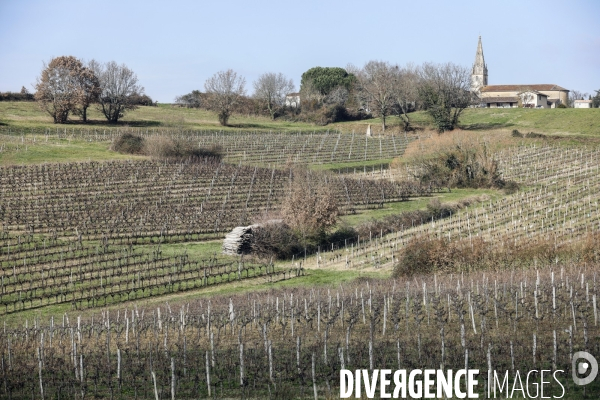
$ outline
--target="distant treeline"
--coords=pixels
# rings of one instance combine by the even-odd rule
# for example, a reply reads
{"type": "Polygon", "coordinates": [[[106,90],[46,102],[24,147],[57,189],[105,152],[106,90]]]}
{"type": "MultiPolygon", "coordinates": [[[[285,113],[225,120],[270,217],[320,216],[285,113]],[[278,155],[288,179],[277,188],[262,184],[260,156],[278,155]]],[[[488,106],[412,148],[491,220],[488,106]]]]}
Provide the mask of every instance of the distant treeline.
{"type": "MultiPolygon", "coordinates": [[[[30,93],[14,92],[7,91],[9,92],[0,92],[0,101],[35,101],[34,94],[30,93]]],[[[137,105],[144,106],[155,106],[156,104],[150,96],[144,94],[140,95],[139,94],[135,94],[131,96],[131,98],[133,103],[137,105]]]]}
{"type": "MultiPolygon", "coordinates": [[[[5,92],[0,92],[0,101],[35,101],[35,95],[31,93],[27,92],[12,92],[9,91],[5,92]]],[[[150,96],[144,94],[140,95],[139,94],[135,94],[131,96],[131,100],[135,105],[144,106],[155,106],[156,104],[150,96]]]]}
{"type": "Polygon", "coordinates": [[[21,92],[13,92],[7,91],[9,92],[0,92],[0,101],[35,101],[34,96],[34,94],[26,92],[25,93],[21,92]]]}

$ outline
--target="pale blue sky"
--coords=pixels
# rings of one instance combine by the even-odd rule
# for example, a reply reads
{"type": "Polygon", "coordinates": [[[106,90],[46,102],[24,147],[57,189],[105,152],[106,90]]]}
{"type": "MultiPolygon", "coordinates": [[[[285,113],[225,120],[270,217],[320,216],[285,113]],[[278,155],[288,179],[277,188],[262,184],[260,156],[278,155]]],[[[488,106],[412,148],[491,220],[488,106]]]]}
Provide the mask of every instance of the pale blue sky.
{"type": "Polygon", "coordinates": [[[471,67],[475,56],[478,34],[482,37],[490,84],[519,84],[552,83],[571,89],[592,93],[600,87],[600,0],[445,1],[440,0],[400,1],[329,1],[299,0],[295,1],[237,0],[205,1],[51,0],[0,0],[0,91],[19,91],[24,84],[31,92],[44,62],[56,56],[71,55],[84,59],[124,63],[136,72],[148,95],[160,102],[172,102],[175,96],[197,89],[203,90],[204,81],[217,71],[232,68],[247,79],[247,92],[252,93],[252,82],[263,72],[280,72],[291,78],[298,88],[302,72],[314,66],[345,66],[349,63],[359,66],[370,60],[382,60],[394,63],[451,62],[471,67]]]}

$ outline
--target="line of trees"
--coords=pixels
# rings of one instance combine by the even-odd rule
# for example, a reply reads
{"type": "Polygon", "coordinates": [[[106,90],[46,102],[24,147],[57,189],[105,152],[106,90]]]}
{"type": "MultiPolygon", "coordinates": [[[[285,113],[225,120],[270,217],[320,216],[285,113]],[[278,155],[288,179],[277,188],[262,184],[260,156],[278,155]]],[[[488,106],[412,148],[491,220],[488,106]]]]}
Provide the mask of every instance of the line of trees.
{"type": "Polygon", "coordinates": [[[73,56],[61,56],[52,59],[48,64],[44,64],[44,68],[37,79],[35,87],[36,91],[34,97],[42,109],[48,113],[53,119],[54,123],[66,123],[70,114],[79,116],[83,122],[87,122],[87,111],[92,104],[96,104],[109,123],[117,123],[127,110],[134,110],[139,104],[152,105],[152,99],[144,94],[144,88],[138,84],[138,79],[136,74],[124,64],[120,65],[113,61],[101,63],[93,59],[87,63],[73,56]]]}
{"type": "Polygon", "coordinates": [[[0,101],[35,101],[34,95],[27,90],[24,85],[19,92],[0,92],[0,101]]]}
{"type": "Polygon", "coordinates": [[[274,119],[280,116],[323,124],[344,120],[360,119],[375,116],[381,118],[384,132],[390,115],[398,116],[405,130],[411,130],[410,113],[416,110],[429,111],[439,131],[451,130],[457,125],[462,111],[476,102],[470,90],[470,70],[452,63],[442,64],[426,63],[418,67],[413,65],[401,66],[382,61],[370,61],[361,68],[350,65],[346,69],[337,67],[315,67],[308,70],[302,75],[299,93],[291,93],[294,89],[293,81],[280,73],[264,73],[254,83],[254,92],[250,98],[246,96],[245,79],[232,70],[218,72],[205,82],[205,93],[196,90],[175,99],[176,104],[187,107],[203,108],[216,111],[221,125],[226,125],[231,115],[243,106],[246,111],[250,109],[259,114],[267,115],[274,119]],[[248,102],[254,103],[248,108],[248,102]]]}

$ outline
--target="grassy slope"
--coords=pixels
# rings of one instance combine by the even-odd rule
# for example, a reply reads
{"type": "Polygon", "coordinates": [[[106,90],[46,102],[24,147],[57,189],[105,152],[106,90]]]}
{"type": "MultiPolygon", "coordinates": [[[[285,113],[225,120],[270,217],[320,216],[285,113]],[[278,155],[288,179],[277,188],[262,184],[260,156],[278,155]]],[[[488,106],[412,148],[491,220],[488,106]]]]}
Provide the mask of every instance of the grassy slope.
{"type": "MultiPolygon", "coordinates": [[[[361,121],[341,122],[322,127],[307,123],[278,120],[273,121],[265,117],[234,115],[230,120],[230,126],[224,128],[219,125],[215,113],[207,111],[174,107],[167,104],[162,104],[157,107],[140,107],[134,111],[127,112],[118,126],[125,126],[149,128],[214,129],[234,130],[238,129],[253,130],[272,130],[285,131],[337,129],[346,132],[364,132],[370,123],[375,134],[381,131],[381,120],[377,118],[361,121]]],[[[537,131],[544,133],[566,133],[588,135],[600,134],[600,109],[468,109],[463,112],[460,123],[464,129],[487,130],[501,128],[517,129],[524,132],[537,131]]],[[[35,102],[0,102],[0,125],[16,129],[26,129],[46,127],[59,128],[84,128],[88,129],[110,128],[114,126],[107,124],[103,116],[93,106],[89,112],[90,124],[81,124],[76,117],[67,125],[54,125],[49,115],[40,110],[35,102]]],[[[432,127],[431,118],[424,112],[417,112],[410,114],[412,124],[423,127],[432,127]]],[[[388,129],[398,131],[400,124],[396,117],[390,117],[387,121],[388,129]]]]}
{"type": "Polygon", "coordinates": [[[351,226],[355,226],[373,219],[379,219],[391,215],[407,211],[412,211],[426,208],[430,201],[436,197],[441,202],[455,202],[471,196],[487,195],[492,199],[496,199],[502,196],[501,192],[491,189],[453,189],[452,192],[436,193],[433,197],[414,198],[404,202],[385,203],[382,208],[370,210],[361,210],[355,214],[342,216],[341,221],[351,226]]]}
{"type": "MultiPolygon", "coordinates": [[[[140,107],[136,110],[127,113],[118,127],[136,127],[142,129],[229,130],[292,131],[335,130],[362,133],[370,123],[375,134],[381,131],[380,119],[337,123],[322,127],[306,123],[284,121],[280,120],[273,121],[268,118],[233,115],[231,119],[231,126],[223,128],[218,125],[216,115],[208,111],[173,107],[163,104],[156,107],[140,107]]],[[[466,109],[461,119],[462,129],[489,131],[495,129],[517,129],[524,133],[533,131],[551,134],[560,134],[574,140],[589,140],[594,141],[600,137],[600,109],[466,109]]],[[[64,140],[52,144],[40,142],[26,147],[19,146],[18,141],[0,137],[0,144],[5,146],[5,151],[0,152],[0,165],[55,162],[118,159],[132,158],[109,151],[107,144],[64,140]]],[[[99,131],[116,127],[106,123],[102,115],[92,107],[89,112],[90,123],[82,124],[76,119],[64,125],[55,125],[47,114],[40,110],[35,102],[0,102],[0,131],[14,130],[24,132],[46,128],[53,130],[89,129],[99,131]]],[[[376,168],[391,161],[387,159],[357,164],[326,164],[312,167],[316,169],[336,169],[343,168],[344,172],[353,172],[347,168],[360,170],[365,168],[376,168]]],[[[410,114],[413,125],[427,128],[432,126],[430,117],[424,111],[410,114]]],[[[401,128],[397,118],[391,116],[388,120],[388,131],[399,133],[401,128]]]]}
{"type": "MultiPolygon", "coordinates": [[[[550,134],[576,134],[589,136],[600,134],[600,109],[494,109],[481,108],[477,109],[466,109],[460,119],[460,128],[472,130],[516,129],[524,133],[532,131],[550,134]]],[[[381,121],[378,117],[370,120],[333,124],[339,130],[361,132],[365,131],[368,124],[372,124],[372,130],[376,133],[381,131],[381,121]]],[[[412,125],[423,127],[433,127],[432,120],[426,112],[417,112],[410,114],[412,125]]],[[[387,120],[388,130],[398,131],[400,124],[398,118],[392,117],[387,120]]]]}
{"type": "Polygon", "coordinates": [[[80,140],[54,139],[46,143],[43,137],[39,136],[36,139],[36,143],[29,143],[25,145],[19,143],[20,141],[13,138],[7,140],[0,135],[0,142],[3,146],[3,150],[0,154],[0,165],[5,165],[40,164],[48,162],[77,162],[94,160],[98,161],[142,158],[144,157],[121,154],[109,150],[109,143],[95,142],[87,142],[80,140]]]}
{"type": "Polygon", "coordinates": [[[40,109],[35,102],[0,102],[0,127],[9,127],[13,129],[37,129],[41,128],[62,129],[102,129],[127,126],[151,129],[156,128],[174,128],[190,130],[199,130],[203,129],[214,130],[238,130],[238,129],[267,131],[272,130],[282,131],[315,130],[327,130],[312,124],[277,120],[273,121],[268,118],[238,115],[231,116],[228,127],[219,126],[216,113],[203,110],[174,107],[167,104],[161,104],[157,107],[142,106],[133,111],[128,111],[117,125],[113,125],[106,123],[105,117],[92,106],[88,112],[88,117],[90,121],[86,124],[81,123],[77,117],[71,116],[68,124],[56,125],[52,123],[52,118],[40,109]]]}

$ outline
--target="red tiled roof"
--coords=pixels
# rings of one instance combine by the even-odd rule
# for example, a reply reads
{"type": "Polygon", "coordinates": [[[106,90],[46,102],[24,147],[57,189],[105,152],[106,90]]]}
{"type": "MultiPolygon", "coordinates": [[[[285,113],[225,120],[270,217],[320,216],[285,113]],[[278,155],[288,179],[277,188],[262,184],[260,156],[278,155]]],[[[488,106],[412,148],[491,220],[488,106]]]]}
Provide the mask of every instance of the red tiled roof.
{"type": "Polygon", "coordinates": [[[519,92],[530,89],[540,91],[569,91],[564,88],[554,84],[533,84],[531,85],[490,85],[484,86],[481,90],[481,92],[509,91],[519,91],[519,92]]]}

